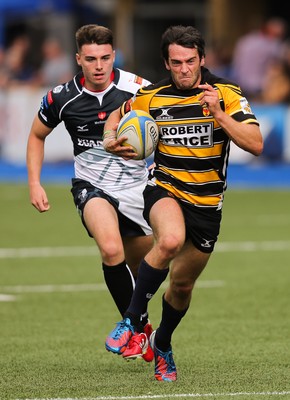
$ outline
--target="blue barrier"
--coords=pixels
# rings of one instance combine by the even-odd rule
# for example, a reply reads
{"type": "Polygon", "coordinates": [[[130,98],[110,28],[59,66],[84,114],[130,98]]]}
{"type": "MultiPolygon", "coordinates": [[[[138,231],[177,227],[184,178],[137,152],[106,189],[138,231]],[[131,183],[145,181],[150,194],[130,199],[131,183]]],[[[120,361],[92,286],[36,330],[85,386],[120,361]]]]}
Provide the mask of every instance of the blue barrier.
{"type": "Polygon", "coordinates": [[[266,105],[254,104],[252,108],[256,116],[260,123],[264,139],[264,149],[262,157],[263,159],[271,161],[290,161],[290,157],[288,143],[288,141],[290,145],[290,109],[288,105],[281,104],[273,105],[266,105]]]}
{"type": "MultiPolygon", "coordinates": [[[[227,180],[229,188],[284,189],[290,190],[290,164],[282,163],[268,163],[266,164],[250,165],[229,164],[227,180]]],[[[70,185],[71,179],[74,176],[73,163],[65,162],[55,163],[44,164],[42,174],[42,183],[58,183],[70,185]]],[[[5,183],[27,183],[27,172],[24,165],[15,165],[0,161],[0,182],[5,183]]]]}

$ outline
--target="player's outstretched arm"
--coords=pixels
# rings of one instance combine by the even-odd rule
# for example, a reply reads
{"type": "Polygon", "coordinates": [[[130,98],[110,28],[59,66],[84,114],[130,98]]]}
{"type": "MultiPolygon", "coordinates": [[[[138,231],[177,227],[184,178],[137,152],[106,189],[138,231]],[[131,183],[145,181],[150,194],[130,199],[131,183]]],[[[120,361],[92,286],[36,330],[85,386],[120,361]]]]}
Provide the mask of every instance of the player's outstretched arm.
{"type": "Polygon", "coordinates": [[[40,212],[48,211],[50,207],[48,199],[46,193],[44,189],[41,185],[40,180],[41,173],[44,156],[44,147],[45,139],[52,130],[44,125],[39,119],[37,115],[33,121],[32,125],[28,139],[27,146],[26,161],[28,176],[28,181],[30,197],[30,201],[33,206],[40,212]]]}

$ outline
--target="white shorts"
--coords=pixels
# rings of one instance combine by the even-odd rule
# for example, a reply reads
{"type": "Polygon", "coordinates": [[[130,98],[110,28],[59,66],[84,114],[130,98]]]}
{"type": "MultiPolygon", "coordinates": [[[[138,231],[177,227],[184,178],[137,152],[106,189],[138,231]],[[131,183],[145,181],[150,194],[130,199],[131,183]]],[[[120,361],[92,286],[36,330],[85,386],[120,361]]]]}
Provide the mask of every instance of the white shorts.
{"type": "Polygon", "coordinates": [[[122,236],[138,236],[151,235],[152,231],[150,227],[143,216],[144,203],[143,192],[146,186],[146,182],[137,186],[133,186],[122,190],[109,193],[99,188],[97,188],[85,180],[74,178],[72,181],[72,187],[71,191],[73,195],[75,204],[79,212],[85,227],[86,227],[82,214],[83,214],[83,209],[88,200],[95,197],[104,198],[113,205],[117,212],[119,220],[120,231],[122,236]]]}

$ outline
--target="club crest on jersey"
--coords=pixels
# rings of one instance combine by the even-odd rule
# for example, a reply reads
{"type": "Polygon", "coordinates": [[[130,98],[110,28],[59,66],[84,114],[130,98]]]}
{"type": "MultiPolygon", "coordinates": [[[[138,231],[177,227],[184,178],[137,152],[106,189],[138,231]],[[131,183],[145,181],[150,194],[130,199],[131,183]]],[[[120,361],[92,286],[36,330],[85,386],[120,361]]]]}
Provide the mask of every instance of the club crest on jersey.
{"type": "Polygon", "coordinates": [[[100,112],[98,113],[98,117],[100,120],[104,120],[106,117],[106,112],[100,112]]]}
{"type": "Polygon", "coordinates": [[[203,115],[206,117],[208,117],[210,115],[210,111],[208,107],[204,106],[202,108],[203,115]]]}

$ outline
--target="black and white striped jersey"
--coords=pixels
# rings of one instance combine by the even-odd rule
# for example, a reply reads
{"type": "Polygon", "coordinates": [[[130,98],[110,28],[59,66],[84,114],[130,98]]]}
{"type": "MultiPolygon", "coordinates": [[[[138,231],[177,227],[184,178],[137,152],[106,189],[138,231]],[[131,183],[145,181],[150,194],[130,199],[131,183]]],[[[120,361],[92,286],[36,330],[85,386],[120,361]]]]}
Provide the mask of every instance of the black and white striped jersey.
{"type": "Polygon", "coordinates": [[[55,128],[59,123],[63,122],[72,140],[75,165],[75,178],[87,180],[95,186],[108,191],[119,190],[123,187],[134,186],[147,179],[146,161],[138,161],[134,160],[126,161],[112,154],[105,152],[102,145],[102,137],[104,125],[110,113],[116,109],[125,101],[131,98],[141,86],[147,86],[150,82],[132,73],[114,68],[111,83],[105,91],[95,92],[87,90],[84,86],[84,78],[82,73],[77,74],[72,80],[62,85],[58,85],[47,93],[43,98],[38,114],[41,121],[50,128],[55,128]]]}

